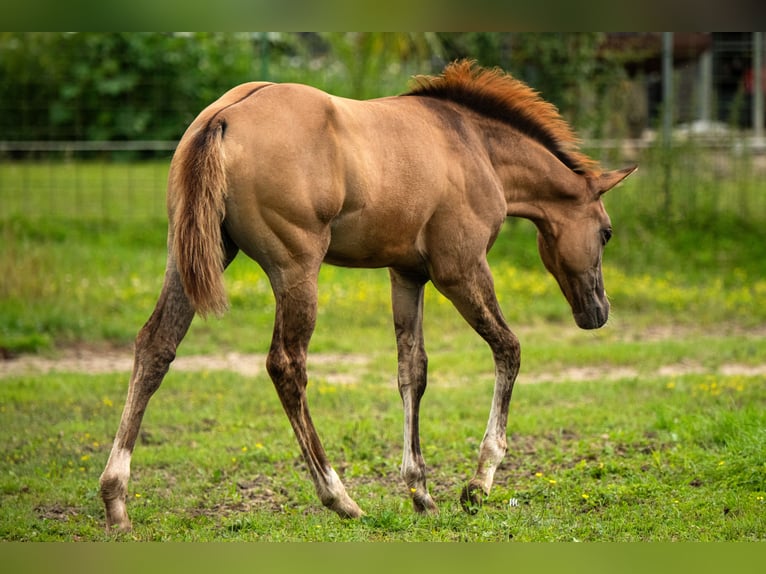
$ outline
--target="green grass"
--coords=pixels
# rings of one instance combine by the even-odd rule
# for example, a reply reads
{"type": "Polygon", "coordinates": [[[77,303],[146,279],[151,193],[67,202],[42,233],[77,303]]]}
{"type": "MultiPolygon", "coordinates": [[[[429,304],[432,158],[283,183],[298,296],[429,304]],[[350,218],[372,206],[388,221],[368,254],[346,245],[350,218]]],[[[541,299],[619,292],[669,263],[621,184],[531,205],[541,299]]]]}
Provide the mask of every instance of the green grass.
{"type": "MultiPolygon", "coordinates": [[[[5,164],[0,165],[0,202],[4,207],[0,220],[0,347],[11,353],[45,350],[77,343],[105,342],[127,346],[150,313],[161,286],[165,255],[164,182],[167,164],[5,164]]],[[[605,199],[615,227],[615,238],[605,254],[604,273],[619,329],[626,323],[647,326],[679,323],[713,331],[716,325],[733,324],[749,329],[764,324],[766,306],[758,304],[766,294],[766,260],[763,256],[766,188],[764,183],[721,182],[719,193],[732,198],[718,200],[716,211],[703,210],[669,222],[643,214],[638,204],[642,195],[656,193],[656,175],[645,169],[605,199]],[[755,207],[740,214],[742,202],[755,207]]],[[[383,270],[355,270],[325,267],[320,282],[320,329],[314,342],[315,349],[341,351],[367,342],[373,350],[388,337],[390,309],[387,273],[383,270]],[[350,334],[339,341],[334,335],[340,327],[350,334]],[[328,324],[327,336],[322,335],[321,324],[328,324]]],[[[516,219],[506,225],[491,254],[499,298],[511,325],[571,322],[569,310],[554,281],[543,268],[536,251],[533,225],[516,219]]],[[[273,304],[267,279],[256,265],[240,255],[225,276],[233,311],[224,321],[210,321],[194,329],[185,346],[196,352],[221,348],[259,350],[267,348],[273,304]]],[[[432,289],[428,293],[426,314],[440,334],[452,332],[459,321],[450,305],[432,289]]],[[[692,180],[689,198],[699,192],[702,184],[692,180]]]]}
{"type": "Polygon", "coordinates": [[[319,505],[276,395],[265,377],[246,378],[229,373],[171,374],[149,409],[134,459],[129,508],[135,525],[132,534],[110,536],[103,533],[103,512],[97,494],[97,481],[107,455],[124,393],[124,376],[53,375],[5,380],[0,387],[2,427],[0,434],[0,540],[124,540],[379,541],[586,541],[763,540],[766,487],[766,380],[762,377],[693,375],[563,384],[518,385],[512,405],[508,452],[486,506],[474,517],[463,513],[457,501],[462,483],[471,476],[491,394],[492,379],[479,366],[463,370],[474,382],[458,386],[431,385],[423,404],[422,433],[424,454],[430,468],[430,487],[442,510],[436,517],[414,515],[398,473],[401,413],[393,382],[375,371],[363,373],[364,382],[340,386],[324,382],[320,371],[309,389],[314,417],[332,460],[367,516],[359,521],[343,521],[319,505]]]}
{"type": "MultiPolygon", "coordinates": [[[[310,361],[310,396],[314,417],[335,465],[368,517],[344,523],[319,505],[273,388],[265,375],[246,377],[222,371],[172,372],[149,408],[134,461],[130,495],[134,532],[117,538],[135,540],[763,540],[766,380],[762,374],[721,374],[726,366],[762,367],[766,351],[765,180],[748,176],[722,177],[699,170],[677,170],[671,208],[664,212],[660,174],[643,165],[637,175],[605,199],[616,233],[605,254],[604,275],[614,312],[606,328],[588,333],[575,329],[567,304],[536,254],[533,225],[521,220],[506,224],[490,256],[501,306],[522,342],[522,369],[512,404],[508,454],[486,507],[474,517],[463,514],[456,499],[464,481],[471,476],[491,397],[492,369],[488,348],[432,287],[426,293],[425,332],[430,361],[429,388],[423,405],[422,434],[432,491],[443,510],[435,517],[414,516],[399,476],[401,422],[387,272],[326,267],[321,271],[319,320],[309,356],[334,359],[310,361]],[[582,382],[557,384],[580,368],[582,382]]],[[[55,358],[72,346],[85,350],[114,346],[126,351],[152,309],[161,286],[165,254],[164,187],[167,163],[3,164],[0,170],[0,355],[39,353],[55,358]]],[[[0,540],[106,540],[97,487],[124,400],[127,374],[99,375],[56,373],[0,379],[0,540]]],[[[236,352],[262,354],[268,349],[274,304],[266,278],[256,265],[240,255],[225,275],[232,310],[222,320],[196,320],[178,355],[236,352]]]]}

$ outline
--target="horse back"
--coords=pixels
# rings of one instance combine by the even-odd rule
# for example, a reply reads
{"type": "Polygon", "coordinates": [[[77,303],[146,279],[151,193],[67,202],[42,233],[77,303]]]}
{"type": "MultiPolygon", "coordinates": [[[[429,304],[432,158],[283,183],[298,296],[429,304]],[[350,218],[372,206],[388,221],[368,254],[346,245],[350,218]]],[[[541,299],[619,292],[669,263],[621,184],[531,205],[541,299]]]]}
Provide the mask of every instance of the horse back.
{"type": "Polygon", "coordinates": [[[471,132],[470,122],[457,121],[440,104],[413,97],[392,97],[361,101],[336,97],[315,88],[297,84],[254,84],[237,87],[201,113],[195,124],[203,125],[215,117],[225,123],[224,142],[229,185],[226,211],[233,236],[239,235],[244,244],[259,241],[258,233],[247,226],[271,225],[265,218],[273,216],[280,229],[295,228],[319,233],[329,229],[330,237],[326,258],[333,263],[355,266],[411,266],[422,260],[428,241],[427,232],[443,220],[442,228],[483,224],[474,220],[477,209],[457,210],[453,206],[478,201],[473,187],[492,195],[493,227],[503,220],[505,206],[497,194],[497,185],[477,136],[471,132]]]}

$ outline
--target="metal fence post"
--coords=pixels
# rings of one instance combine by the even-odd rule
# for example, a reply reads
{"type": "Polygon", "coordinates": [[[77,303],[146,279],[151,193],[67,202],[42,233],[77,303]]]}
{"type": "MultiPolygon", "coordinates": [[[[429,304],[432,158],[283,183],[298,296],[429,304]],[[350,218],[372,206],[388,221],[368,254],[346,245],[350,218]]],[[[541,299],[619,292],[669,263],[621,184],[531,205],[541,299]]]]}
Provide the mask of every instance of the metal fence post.
{"type": "Polygon", "coordinates": [[[663,151],[664,183],[665,215],[670,214],[671,192],[672,142],[673,96],[673,32],[664,32],[662,36],[662,71],[663,103],[662,107],[663,117],[662,135],[663,151]]]}
{"type": "Polygon", "coordinates": [[[754,147],[760,147],[764,146],[763,135],[764,137],[764,94],[763,61],[763,32],[753,32],[753,99],[752,118],[754,134],[753,143],[754,147]]]}

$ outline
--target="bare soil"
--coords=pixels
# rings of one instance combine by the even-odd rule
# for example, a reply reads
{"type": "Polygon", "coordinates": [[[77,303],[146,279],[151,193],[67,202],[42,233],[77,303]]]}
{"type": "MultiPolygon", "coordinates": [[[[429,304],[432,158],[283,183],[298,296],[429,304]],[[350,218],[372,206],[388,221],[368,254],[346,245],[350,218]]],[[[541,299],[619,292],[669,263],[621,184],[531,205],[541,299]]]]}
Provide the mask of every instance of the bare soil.
{"type": "MultiPolygon", "coordinates": [[[[55,357],[35,355],[24,355],[0,360],[0,379],[9,377],[53,373],[81,373],[85,374],[130,373],[133,365],[133,355],[129,349],[101,349],[84,346],[70,348],[59,352],[55,357]]],[[[233,353],[181,356],[174,361],[172,368],[177,371],[193,372],[206,371],[228,371],[247,376],[257,376],[265,373],[265,356],[256,354],[233,353]]],[[[600,366],[573,367],[549,372],[523,372],[523,383],[556,382],[574,382],[598,379],[618,380],[635,378],[641,374],[635,367],[598,365],[600,366]]],[[[715,373],[727,376],[757,376],[766,375],[766,364],[750,365],[732,363],[719,366],[715,371],[692,362],[662,365],[654,374],[661,376],[681,376],[686,374],[715,373]]],[[[362,367],[369,363],[370,358],[364,355],[311,354],[308,365],[354,364],[362,367]]],[[[359,369],[359,374],[349,373],[335,373],[323,374],[323,379],[330,383],[347,384],[359,382],[362,378],[364,369],[359,369]]]]}

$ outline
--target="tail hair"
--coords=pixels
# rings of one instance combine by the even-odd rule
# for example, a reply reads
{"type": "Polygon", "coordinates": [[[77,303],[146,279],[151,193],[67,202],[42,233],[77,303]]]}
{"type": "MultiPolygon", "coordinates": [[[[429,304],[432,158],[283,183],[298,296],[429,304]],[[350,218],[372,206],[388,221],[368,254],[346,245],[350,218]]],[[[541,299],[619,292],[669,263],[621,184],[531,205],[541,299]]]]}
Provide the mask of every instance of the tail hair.
{"type": "Polygon", "coordinates": [[[221,227],[225,214],[225,201],[227,189],[223,135],[227,125],[223,119],[214,119],[192,136],[181,140],[171,173],[172,193],[169,204],[172,234],[172,251],[184,290],[195,310],[204,317],[211,313],[220,316],[227,310],[228,304],[223,280],[224,262],[224,251],[221,227]]]}

